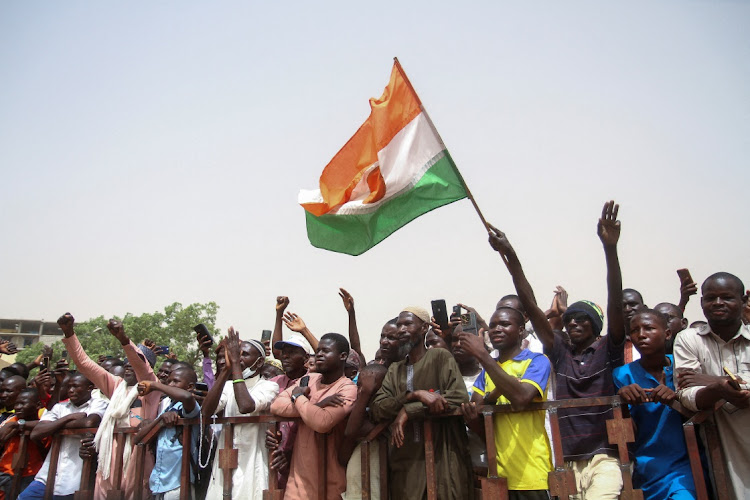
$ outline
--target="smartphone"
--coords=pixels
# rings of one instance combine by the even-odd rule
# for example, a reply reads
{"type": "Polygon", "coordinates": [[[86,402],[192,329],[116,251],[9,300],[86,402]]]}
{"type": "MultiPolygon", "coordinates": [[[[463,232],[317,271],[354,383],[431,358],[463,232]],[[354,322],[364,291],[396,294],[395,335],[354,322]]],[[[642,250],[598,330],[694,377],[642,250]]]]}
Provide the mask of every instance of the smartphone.
{"type": "Polygon", "coordinates": [[[40,371],[41,370],[49,370],[50,357],[43,357],[41,363],[40,371]]]}
{"type": "Polygon", "coordinates": [[[303,376],[300,380],[300,387],[308,387],[309,379],[310,378],[309,375],[305,375],[307,376],[303,376]]]}
{"type": "Polygon", "coordinates": [[[457,305],[454,305],[452,309],[452,315],[454,315],[460,317],[461,313],[461,306],[457,305]]]}
{"type": "Polygon", "coordinates": [[[432,306],[432,310],[435,321],[444,332],[448,329],[448,321],[447,308],[445,300],[440,299],[438,300],[434,300],[431,302],[432,306]]]}
{"type": "Polygon", "coordinates": [[[271,330],[263,330],[262,332],[262,336],[261,338],[262,342],[270,341],[271,340],[272,332],[271,330]]]}
{"type": "Polygon", "coordinates": [[[693,282],[693,280],[688,269],[686,268],[681,268],[676,271],[680,280],[681,283],[689,283],[693,282]]]}
{"type": "Polygon", "coordinates": [[[469,313],[461,314],[461,319],[462,331],[466,333],[470,333],[478,336],[477,322],[475,313],[471,312],[469,313]]]}
{"type": "Polygon", "coordinates": [[[170,350],[169,346],[163,345],[165,346],[158,346],[159,349],[161,354],[165,356],[169,354],[170,350]]]}
{"type": "Polygon", "coordinates": [[[68,352],[67,350],[63,350],[61,353],[61,358],[63,358],[63,359],[68,357],[68,352]]]}
{"type": "Polygon", "coordinates": [[[209,346],[213,345],[213,339],[208,329],[203,323],[196,325],[193,329],[198,335],[201,339],[206,339],[206,338],[210,340],[210,342],[209,346]]]}
{"type": "Polygon", "coordinates": [[[204,392],[208,392],[209,389],[207,384],[202,382],[199,382],[195,384],[195,389],[204,392]]]}

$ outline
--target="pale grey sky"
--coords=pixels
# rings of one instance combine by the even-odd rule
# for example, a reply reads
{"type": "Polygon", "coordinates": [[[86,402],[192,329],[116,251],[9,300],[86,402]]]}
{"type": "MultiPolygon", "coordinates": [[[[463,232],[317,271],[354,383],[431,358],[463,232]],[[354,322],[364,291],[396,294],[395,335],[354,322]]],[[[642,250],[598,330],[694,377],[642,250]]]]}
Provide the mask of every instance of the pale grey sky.
{"type": "MultiPolygon", "coordinates": [[[[219,327],[236,326],[246,339],[273,325],[275,295],[286,294],[314,333],[346,332],[346,316],[336,290],[342,285],[355,296],[366,355],[371,359],[382,323],[410,303],[429,307],[431,298],[471,304],[488,316],[498,298],[514,288],[467,200],[424,215],[359,258],[314,249],[306,239],[303,209],[295,203],[299,188],[315,188],[322,168],[368,115],[367,98],[380,95],[388,79],[393,56],[398,56],[487,218],[505,230],[518,251],[539,299],[546,307],[556,284],[565,285],[573,299],[606,301],[603,251],[594,231],[603,202],[614,197],[621,205],[622,234],[620,252],[625,285],[641,290],[648,304],[678,299],[677,267],[688,267],[698,282],[714,271],[727,270],[750,282],[746,199],[750,150],[750,2],[674,1],[397,2],[287,2],[266,4],[258,2],[3,2],[0,7],[0,180],[3,192],[0,214],[0,317],[53,319],[67,310],[79,317],[150,312],[169,304],[214,301],[220,305],[219,327]]],[[[701,317],[696,299],[687,308],[690,320],[701,317]]]]}

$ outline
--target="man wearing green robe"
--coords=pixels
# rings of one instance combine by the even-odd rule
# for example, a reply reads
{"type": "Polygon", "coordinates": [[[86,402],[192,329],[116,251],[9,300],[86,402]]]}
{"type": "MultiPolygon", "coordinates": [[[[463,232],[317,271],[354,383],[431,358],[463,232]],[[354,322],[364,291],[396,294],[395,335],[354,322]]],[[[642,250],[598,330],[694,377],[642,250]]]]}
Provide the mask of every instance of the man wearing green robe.
{"type": "MultiPolygon", "coordinates": [[[[462,375],[450,352],[445,349],[425,349],[424,338],[430,326],[430,314],[421,307],[409,307],[399,314],[397,324],[399,335],[399,347],[402,360],[390,366],[381,388],[376,395],[371,408],[373,419],[379,422],[393,420],[389,450],[389,487],[392,500],[417,500],[427,498],[424,440],[424,418],[454,411],[469,401],[462,375]]],[[[467,435],[463,419],[459,416],[432,419],[433,439],[438,500],[473,499],[473,482],[467,435]]]]}

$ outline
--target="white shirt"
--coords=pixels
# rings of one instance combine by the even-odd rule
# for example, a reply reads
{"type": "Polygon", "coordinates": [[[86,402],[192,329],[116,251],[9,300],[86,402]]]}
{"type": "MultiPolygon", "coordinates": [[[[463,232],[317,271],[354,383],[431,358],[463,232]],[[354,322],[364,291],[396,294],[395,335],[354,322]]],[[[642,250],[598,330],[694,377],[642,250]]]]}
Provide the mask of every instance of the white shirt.
{"type": "MultiPolygon", "coordinates": [[[[268,428],[268,424],[242,424],[234,426],[234,446],[238,451],[238,467],[234,471],[232,477],[232,498],[238,500],[263,498],[263,490],[268,489],[268,457],[265,442],[265,432],[268,428]]],[[[269,409],[271,403],[279,393],[279,386],[275,383],[257,376],[245,379],[245,384],[255,404],[255,411],[249,414],[240,413],[235,397],[233,381],[225,382],[215,414],[224,410],[224,417],[252,416],[269,409]]],[[[221,500],[223,496],[223,471],[219,466],[219,460],[214,460],[210,484],[207,493],[206,500],[221,500]]],[[[224,449],[225,431],[222,429],[218,442],[218,450],[224,449]]]]}
{"type": "MultiPolygon", "coordinates": [[[[746,390],[750,381],[750,326],[743,324],[733,338],[726,342],[713,332],[708,324],[696,329],[692,328],[681,332],[675,340],[674,347],[675,373],[692,372],[724,377],[723,366],[747,382],[741,387],[746,390]]],[[[750,498],[750,459],[750,408],[738,409],[728,402],[713,414],[720,436],[727,469],[736,497],[740,499],[750,498]]],[[[678,392],[681,403],[690,410],[697,411],[695,399],[697,392],[703,388],[699,386],[683,389],[678,392]]]]}
{"type": "MultiPolygon", "coordinates": [[[[81,435],[62,436],[54,487],[54,495],[71,495],[79,489],[81,477],[83,461],[79,456],[79,452],[81,441],[81,435]]],[[[55,421],[70,414],[84,412],[89,416],[96,414],[102,417],[107,409],[107,402],[99,398],[92,398],[80,406],[76,406],[68,400],[57,404],[40,418],[40,422],[47,421],[55,421]]],[[[36,476],[34,480],[46,485],[50,464],[51,452],[46,458],[36,476]]]]}

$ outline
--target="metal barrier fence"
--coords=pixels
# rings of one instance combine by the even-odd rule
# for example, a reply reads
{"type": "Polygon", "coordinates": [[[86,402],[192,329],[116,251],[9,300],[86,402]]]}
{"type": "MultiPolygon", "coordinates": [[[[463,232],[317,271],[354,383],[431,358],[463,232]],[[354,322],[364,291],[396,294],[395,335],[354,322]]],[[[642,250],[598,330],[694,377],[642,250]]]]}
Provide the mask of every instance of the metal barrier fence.
{"type": "MultiPolygon", "coordinates": [[[[642,491],[633,488],[630,460],[627,445],[635,440],[633,424],[630,418],[624,416],[620,398],[615,396],[532,403],[524,412],[544,410],[549,414],[554,455],[554,467],[549,476],[549,494],[562,500],[568,500],[577,490],[573,471],[566,469],[563,456],[558,417],[558,409],[594,406],[612,406],[614,418],[606,421],[609,443],[617,446],[624,486],[619,500],[643,500],[642,491]]],[[[698,500],[709,500],[708,489],[704,477],[695,426],[701,424],[705,432],[713,482],[717,500],[730,500],[725,467],[715,426],[710,418],[711,411],[693,413],[686,410],[676,401],[670,406],[688,419],[683,425],[698,500]]],[[[224,431],[224,448],[217,451],[215,458],[223,474],[224,498],[232,499],[232,473],[238,466],[238,449],[233,447],[234,426],[246,424],[267,424],[277,430],[280,422],[298,420],[265,414],[254,416],[211,419],[211,423],[223,424],[224,431]]],[[[507,479],[498,476],[494,434],[493,415],[498,413],[519,412],[508,405],[480,406],[486,437],[488,468],[487,477],[478,477],[480,486],[476,490],[478,498],[508,500],[507,479]]],[[[379,424],[361,443],[361,475],[363,500],[371,499],[370,446],[378,446],[380,462],[379,474],[381,498],[388,499],[387,447],[383,433],[388,424],[379,424]]],[[[437,488],[432,437],[434,422],[444,417],[462,415],[458,411],[426,419],[424,423],[425,468],[428,500],[437,500],[437,488]]],[[[65,430],[54,435],[50,451],[50,464],[44,500],[52,500],[61,442],[63,436],[96,433],[96,428],[65,430]]],[[[29,431],[22,433],[19,449],[13,461],[14,478],[10,498],[16,498],[20,485],[20,474],[26,464],[29,431]]],[[[80,488],[75,494],[75,499],[91,499],[93,495],[96,465],[92,459],[84,459],[80,488]]],[[[322,464],[319,480],[319,499],[326,499],[326,438],[324,434],[316,434],[318,445],[318,463],[322,464]]],[[[107,500],[124,500],[122,454],[115,457],[113,489],[107,493],[107,500]]],[[[143,478],[146,446],[154,440],[160,430],[157,426],[136,445],[136,477],[143,478]]],[[[182,457],[181,488],[181,500],[188,500],[190,493],[190,450],[184,449],[182,457]]],[[[276,472],[270,469],[271,454],[269,452],[269,488],[264,493],[263,500],[281,500],[284,491],[278,488],[276,472]]],[[[191,425],[201,425],[197,419],[178,419],[178,425],[182,425],[182,443],[191,443],[191,425]]],[[[114,438],[123,450],[127,435],[136,433],[135,428],[116,428],[114,438]]],[[[143,500],[143,490],[136,487],[135,500],[143,500]]],[[[718,402],[717,410],[723,402],[718,402]]]]}

